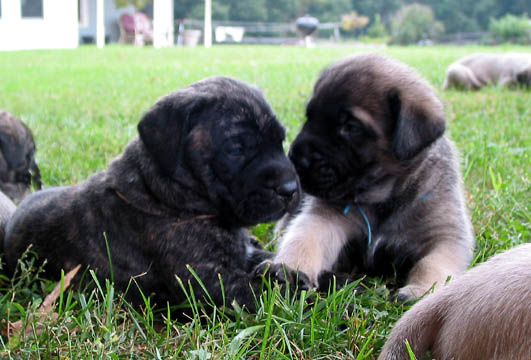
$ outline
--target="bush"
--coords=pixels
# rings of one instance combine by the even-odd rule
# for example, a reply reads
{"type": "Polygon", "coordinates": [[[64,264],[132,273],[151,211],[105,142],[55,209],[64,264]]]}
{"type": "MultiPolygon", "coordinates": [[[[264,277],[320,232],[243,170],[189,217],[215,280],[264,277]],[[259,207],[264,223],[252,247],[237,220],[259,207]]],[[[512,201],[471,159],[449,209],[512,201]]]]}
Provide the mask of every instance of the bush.
{"type": "Polygon", "coordinates": [[[371,24],[367,30],[367,36],[371,38],[383,38],[387,36],[387,31],[385,27],[382,23],[380,14],[376,13],[374,18],[371,24]]]}
{"type": "Polygon", "coordinates": [[[391,22],[392,42],[398,44],[404,45],[409,44],[416,43],[422,40],[427,40],[437,36],[444,32],[444,25],[440,22],[435,20],[433,12],[429,6],[414,3],[402,7],[394,16],[391,22]]]}
{"type": "Polygon", "coordinates": [[[492,35],[497,41],[512,42],[527,44],[531,43],[531,19],[525,14],[519,17],[511,14],[507,14],[499,19],[490,19],[489,29],[492,35]]]}

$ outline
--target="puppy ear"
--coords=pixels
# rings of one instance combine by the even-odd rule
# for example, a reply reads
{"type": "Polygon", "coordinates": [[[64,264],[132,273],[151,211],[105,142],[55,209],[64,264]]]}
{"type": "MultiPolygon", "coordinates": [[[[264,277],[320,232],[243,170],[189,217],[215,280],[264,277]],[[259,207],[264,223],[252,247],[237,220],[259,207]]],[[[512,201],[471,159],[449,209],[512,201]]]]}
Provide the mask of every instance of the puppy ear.
{"type": "Polygon", "coordinates": [[[189,90],[182,90],[165,97],[158,101],[143,117],[138,125],[138,131],[141,139],[149,152],[160,167],[167,175],[172,175],[179,165],[186,136],[190,130],[190,117],[191,113],[196,107],[198,100],[196,100],[189,90]]]}
{"type": "Polygon", "coordinates": [[[438,99],[424,93],[423,98],[416,98],[406,99],[400,94],[398,90],[393,89],[388,94],[388,98],[391,114],[394,120],[394,124],[392,134],[392,147],[393,153],[398,160],[407,160],[412,158],[435,141],[437,139],[442,136],[445,130],[445,121],[442,106],[438,99]]]}
{"type": "Polygon", "coordinates": [[[22,169],[30,165],[26,161],[27,150],[25,146],[18,141],[9,133],[4,133],[2,130],[0,133],[0,149],[10,169],[22,169]]]}

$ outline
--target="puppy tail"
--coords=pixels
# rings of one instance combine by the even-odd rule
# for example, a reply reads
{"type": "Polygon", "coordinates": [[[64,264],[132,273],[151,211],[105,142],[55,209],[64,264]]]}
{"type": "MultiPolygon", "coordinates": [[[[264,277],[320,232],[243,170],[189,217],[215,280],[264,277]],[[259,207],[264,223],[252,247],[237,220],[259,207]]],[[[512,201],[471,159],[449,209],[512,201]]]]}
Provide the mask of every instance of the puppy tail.
{"type": "Polygon", "coordinates": [[[420,359],[432,348],[438,336],[443,316],[440,305],[441,301],[435,302],[432,294],[419,302],[403,315],[401,319],[397,322],[380,354],[377,360],[409,360],[410,358],[406,344],[406,340],[416,357],[420,359]]]}

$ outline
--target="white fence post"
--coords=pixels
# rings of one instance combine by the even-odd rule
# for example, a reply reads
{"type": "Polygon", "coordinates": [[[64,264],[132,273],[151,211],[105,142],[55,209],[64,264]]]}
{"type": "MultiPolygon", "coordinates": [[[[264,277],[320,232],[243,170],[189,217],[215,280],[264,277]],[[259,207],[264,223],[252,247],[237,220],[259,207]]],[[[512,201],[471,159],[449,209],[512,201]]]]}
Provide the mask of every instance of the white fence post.
{"type": "Polygon", "coordinates": [[[205,9],[204,30],[204,44],[205,48],[210,48],[212,45],[212,26],[211,5],[211,0],[205,0],[205,9]]]}
{"type": "Polygon", "coordinates": [[[98,48],[103,48],[105,44],[105,37],[104,14],[104,0],[97,0],[96,13],[96,43],[98,48]]]}

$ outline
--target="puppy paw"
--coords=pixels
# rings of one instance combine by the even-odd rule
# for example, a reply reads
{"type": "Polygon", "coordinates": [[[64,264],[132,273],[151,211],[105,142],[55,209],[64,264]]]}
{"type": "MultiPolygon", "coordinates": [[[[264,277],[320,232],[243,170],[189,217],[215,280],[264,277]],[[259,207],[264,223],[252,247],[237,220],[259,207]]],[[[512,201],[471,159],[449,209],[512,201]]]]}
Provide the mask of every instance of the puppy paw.
{"type": "Polygon", "coordinates": [[[342,288],[346,285],[354,280],[354,279],[347,274],[341,273],[336,273],[329,271],[325,271],[320,274],[318,280],[318,288],[319,292],[327,292],[332,289],[334,285],[337,291],[342,288]]]}
{"type": "Polygon", "coordinates": [[[263,249],[263,245],[260,242],[257,237],[253,235],[249,235],[249,242],[250,246],[254,247],[254,248],[262,250],[263,249]]]}
{"type": "Polygon", "coordinates": [[[410,284],[399,289],[397,293],[396,294],[396,298],[398,302],[414,301],[420,298],[430,291],[428,290],[430,289],[425,289],[425,288],[419,285],[410,284]]]}
{"type": "Polygon", "coordinates": [[[292,287],[301,290],[308,290],[314,287],[310,280],[308,276],[302,272],[294,270],[281,263],[275,263],[271,260],[266,260],[256,266],[255,271],[255,276],[269,275],[272,281],[277,281],[280,283],[284,283],[288,284],[292,287]]]}

